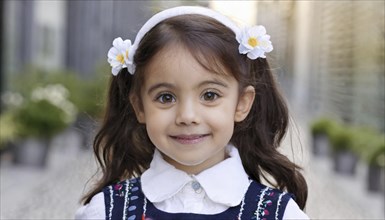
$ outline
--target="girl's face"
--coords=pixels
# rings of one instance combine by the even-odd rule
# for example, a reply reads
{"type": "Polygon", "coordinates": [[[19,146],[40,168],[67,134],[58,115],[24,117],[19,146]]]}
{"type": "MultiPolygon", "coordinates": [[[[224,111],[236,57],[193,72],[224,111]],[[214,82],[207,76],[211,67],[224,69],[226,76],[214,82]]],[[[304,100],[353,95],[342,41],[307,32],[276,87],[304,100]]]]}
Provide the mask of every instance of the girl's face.
{"type": "Polygon", "coordinates": [[[142,109],[138,103],[133,103],[139,122],[146,124],[147,133],[150,139],[156,147],[163,155],[164,159],[177,168],[191,174],[196,174],[216,164],[225,159],[225,147],[229,142],[233,134],[234,122],[242,121],[247,115],[254,99],[254,90],[251,86],[246,88],[240,96],[239,92],[238,83],[235,78],[230,75],[223,75],[212,73],[202,67],[182,45],[166,47],[155,56],[146,68],[144,84],[141,89],[142,109]]]}

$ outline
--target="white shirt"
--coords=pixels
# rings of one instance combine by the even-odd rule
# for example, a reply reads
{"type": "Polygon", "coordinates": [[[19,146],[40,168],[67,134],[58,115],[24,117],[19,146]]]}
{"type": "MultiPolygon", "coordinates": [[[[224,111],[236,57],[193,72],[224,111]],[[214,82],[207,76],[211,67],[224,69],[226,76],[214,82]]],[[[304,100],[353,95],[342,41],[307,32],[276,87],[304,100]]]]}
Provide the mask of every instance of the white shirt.
{"type": "MultiPolygon", "coordinates": [[[[147,199],[153,203],[155,207],[163,211],[171,213],[183,212],[187,213],[216,214],[224,211],[230,207],[239,205],[241,202],[250,184],[248,177],[244,169],[237,149],[230,145],[227,148],[228,158],[212,167],[207,169],[196,175],[189,175],[166,162],[162,157],[159,151],[155,150],[154,156],[149,169],[144,172],[141,177],[141,183],[143,192],[147,199]],[[221,187],[217,187],[217,183],[221,183],[221,187]]],[[[105,208],[103,191],[95,195],[88,204],[79,208],[75,215],[75,219],[105,219],[105,208]]],[[[290,199],[286,207],[283,218],[286,219],[309,219],[307,215],[300,209],[293,199],[290,199]]]]}

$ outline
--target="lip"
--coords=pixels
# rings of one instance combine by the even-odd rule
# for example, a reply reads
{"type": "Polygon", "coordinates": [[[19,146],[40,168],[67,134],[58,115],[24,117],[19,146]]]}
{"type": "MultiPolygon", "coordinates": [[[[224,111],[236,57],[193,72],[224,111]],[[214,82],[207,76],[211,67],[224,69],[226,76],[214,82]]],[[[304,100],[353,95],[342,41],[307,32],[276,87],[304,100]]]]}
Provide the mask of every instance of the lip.
{"type": "Polygon", "coordinates": [[[207,137],[210,135],[208,134],[194,134],[190,135],[174,135],[170,136],[172,139],[181,144],[196,144],[202,141],[207,137]]]}

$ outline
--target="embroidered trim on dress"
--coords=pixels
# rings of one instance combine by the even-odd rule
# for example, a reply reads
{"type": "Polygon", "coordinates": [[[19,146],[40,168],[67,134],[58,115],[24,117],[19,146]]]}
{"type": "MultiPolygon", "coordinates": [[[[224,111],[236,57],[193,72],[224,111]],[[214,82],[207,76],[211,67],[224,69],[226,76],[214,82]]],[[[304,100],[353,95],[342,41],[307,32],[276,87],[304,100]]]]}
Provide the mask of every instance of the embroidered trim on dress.
{"type": "Polygon", "coordinates": [[[144,195],[144,202],[143,209],[142,220],[144,220],[146,215],[147,201],[146,197],[144,195]]]}
{"type": "Polygon", "coordinates": [[[254,214],[255,214],[255,215],[257,218],[257,220],[261,219],[259,218],[259,214],[262,204],[263,200],[267,190],[270,188],[268,187],[266,187],[262,190],[258,204],[257,209],[254,214]]]}
{"type": "Polygon", "coordinates": [[[111,186],[109,186],[110,194],[110,201],[109,216],[109,220],[113,219],[112,218],[112,212],[114,204],[113,196],[114,192],[113,191],[113,187],[111,186]]]}
{"type": "Polygon", "coordinates": [[[279,210],[282,197],[287,193],[285,192],[284,192],[281,194],[280,195],[277,202],[277,207],[275,215],[275,219],[279,220],[278,219],[278,214],[279,210]]]}
{"type": "Polygon", "coordinates": [[[242,200],[240,210],[238,216],[238,218],[236,219],[241,220],[241,217],[243,213],[244,207],[245,195],[242,200]]]}
{"type": "Polygon", "coordinates": [[[129,202],[128,195],[130,194],[129,191],[131,188],[129,180],[128,179],[124,182],[126,182],[126,186],[125,191],[126,189],[125,196],[124,205],[123,216],[123,220],[127,219],[127,211],[126,211],[129,206],[129,202]]]}
{"type": "MultiPolygon", "coordinates": [[[[247,192],[246,192],[243,197],[241,204],[240,210],[238,216],[238,218],[236,219],[241,220],[241,217],[243,213],[245,202],[244,203],[245,199],[247,192]]],[[[250,180],[249,178],[249,184],[248,188],[249,188],[252,182],[251,178],[250,180]]]]}

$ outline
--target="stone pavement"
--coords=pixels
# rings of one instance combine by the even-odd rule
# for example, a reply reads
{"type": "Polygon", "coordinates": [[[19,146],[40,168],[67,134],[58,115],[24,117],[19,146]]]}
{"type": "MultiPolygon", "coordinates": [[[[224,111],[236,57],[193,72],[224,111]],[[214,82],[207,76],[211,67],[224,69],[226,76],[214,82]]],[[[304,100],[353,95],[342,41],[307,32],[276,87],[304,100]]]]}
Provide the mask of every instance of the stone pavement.
{"type": "MultiPolygon", "coordinates": [[[[296,128],[291,129],[294,137],[299,136],[301,137],[300,145],[298,138],[293,138],[292,143],[294,150],[297,154],[294,160],[304,168],[304,174],[308,184],[309,192],[306,211],[310,218],[315,219],[385,219],[385,205],[384,201],[385,197],[384,193],[368,193],[365,187],[366,167],[361,161],[358,165],[356,175],[352,176],[346,176],[337,174],[333,171],[331,159],[326,157],[320,158],[315,157],[311,154],[310,135],[305,119],[300,118],[297,122],[296,128]],[[302,151],[296,148],[302,144],[302,151]]],[[[288,152],[290,142],[287,138],[284,144],[285,152],[288,152]]]]}
{"type": "Polygon", "coordinates": [[[69,131],[56,140],[55,144],[52,149],[46,169],[41,169],[19,166],[15,166],[3,160],[0,168],[1,186],[0,213],[0,219],[73,219],[74,214],[79,204],[80,195],[84,192],[84,186],[87,181],[93,174],[96,169],[96,165],[91,155],[91,151],[80,150],[80,141],[79,137],[75,131],[69,131]]]}
{"type": "MultiPolygon", "coordinates": [[[[3,160],[0,169],[1,192],[0,205],[0,219],[72,219],[79,204],[79,199],[85,188],[86,183],[96,170],[96,165],[90,150],[80,150],[80,141],[76,132],[69,131],[56,140],[51,152],[47,168],[42,170],[15,166],[3,160]]],[[[313,158],[309,152],[309,140],[305,124],[298,124],[297,129],[291,129],[292,139],[287,138],[283,145],[283,152],[288,155],[296,155],[293,159],[304,167],[304,173],[309,185],[309,195],[306,212],[313,219],[384,219],[384,199],[383,195],[366,194],[362,181],[364,173],[363,166],[359,167],[358,177],[347,177],[339,176],[331,172],[330,161],[326,158],[321,159],[313,158]],[[299,137],[301,137],[302,149],[299,144],[299,137]]]]}

